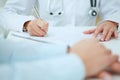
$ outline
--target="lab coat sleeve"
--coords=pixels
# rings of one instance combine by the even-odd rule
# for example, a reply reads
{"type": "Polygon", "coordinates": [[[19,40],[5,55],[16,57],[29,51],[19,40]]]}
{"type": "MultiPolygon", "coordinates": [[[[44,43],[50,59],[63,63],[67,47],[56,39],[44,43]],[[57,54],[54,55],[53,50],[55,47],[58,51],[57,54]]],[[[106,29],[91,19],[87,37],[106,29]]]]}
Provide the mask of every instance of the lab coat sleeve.
{"type": "Polygon", "coordinates": [[[102,21],[104,21],[108,20],[116,22],[120,24],[120,0],[111,0],[113,1],[107,0],[100,0],[100,8],[101,14],[100,14],[102,18],[102,21]]]}
{"type": "Polygon", "coordinates": [[[84,66],[82,62],[83,61],[79,59],[76,55],[72,54],[65,56],[62,57],[49,59],[43,60],[26,61],[20,62],[13,62],[10,64],[5,64],[1,66],[0,67],[0,80],[83,80],[83,79],[85,76],[85,71],[84,66]]]}
{"type": "Polygon", "coordinates": [[[2,10],[0,12],[0,19],[1,17],[0,22],[0,26],[5,28],[7,30],[13,30],[22,32],[24,23],[27,21],[35,19],[35,17],[30,14],[32,10],[32,8],[36,0],[8,0],[6,3],[6,4],[2,10]]]}

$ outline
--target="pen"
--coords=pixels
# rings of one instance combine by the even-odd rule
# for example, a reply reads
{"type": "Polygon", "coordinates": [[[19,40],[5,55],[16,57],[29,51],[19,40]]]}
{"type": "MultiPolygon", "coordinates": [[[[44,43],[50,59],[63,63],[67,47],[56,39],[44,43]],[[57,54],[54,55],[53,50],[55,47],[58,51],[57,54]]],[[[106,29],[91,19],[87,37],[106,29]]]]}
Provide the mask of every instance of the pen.
{"type": "MultiPolygon", "coordinates": [[[[37,6],[32,7],[34,8],[34,12],[37,18],[41,20],[42,20],[39,13],[37,6]]],[[[45,30],[40,27],[43,32],[47,33],[45,30]]]]}
{"type": "Polygon", "coordinates": [[[39,12],[37,6],[32,7],[34,8],[34,12],[37,18],[41,20],[39,12]]]}

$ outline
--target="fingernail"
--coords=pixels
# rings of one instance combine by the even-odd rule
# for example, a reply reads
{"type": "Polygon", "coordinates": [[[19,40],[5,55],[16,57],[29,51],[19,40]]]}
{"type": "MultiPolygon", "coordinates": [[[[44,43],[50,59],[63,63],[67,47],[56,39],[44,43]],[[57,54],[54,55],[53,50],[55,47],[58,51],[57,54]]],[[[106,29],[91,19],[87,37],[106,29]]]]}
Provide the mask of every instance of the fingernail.
{"type": "Polygon", "coordinates": [[[104,41],[103,37],[102,39],[99,40],[104,41]]]}
{"type": "Polygon", "coordinates": [[[103,80],[112,80],[112,76],[108,76],[108,75],[104,77],[103,80]]]}
{"type": "Polygon", "coordinates": [[[105,39],[105,41],[108,41],[108,39],[105,39]]]}

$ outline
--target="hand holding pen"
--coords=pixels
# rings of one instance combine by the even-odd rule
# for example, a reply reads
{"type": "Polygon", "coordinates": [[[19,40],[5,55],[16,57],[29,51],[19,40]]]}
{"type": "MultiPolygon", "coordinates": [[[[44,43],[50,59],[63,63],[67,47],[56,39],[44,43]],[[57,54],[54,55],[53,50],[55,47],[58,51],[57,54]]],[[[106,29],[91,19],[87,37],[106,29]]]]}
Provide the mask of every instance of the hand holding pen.
{"type": "Polygon", "coordinates": [[[38,19],[36,19],[26,22],[26,26],[25,24],[27,32],[32,36],[35,36],[42,37],[46,35],[48,30],[48,23],[44,20],[40,19],[42,20],[38,19]]]}
{"type": "Polygon", "coordinates": [[[24,27],[28,33],[32,36],[36,36],[43,37],[47,34],[48,30],[48,24],[45,20],[41,19],[37,8],[35,6],[34,8],[34,12],[37,18],[38,19],[30,20],[32,21],[27,21],[24,25],[24,27]]]}

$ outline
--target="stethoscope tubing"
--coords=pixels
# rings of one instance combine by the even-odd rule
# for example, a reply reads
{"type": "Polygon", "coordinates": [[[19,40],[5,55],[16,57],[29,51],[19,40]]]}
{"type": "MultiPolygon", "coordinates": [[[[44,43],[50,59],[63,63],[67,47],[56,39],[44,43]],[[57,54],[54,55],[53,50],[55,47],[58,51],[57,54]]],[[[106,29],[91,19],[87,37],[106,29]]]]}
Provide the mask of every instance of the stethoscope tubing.
{"type": "MultiPolygon", "coordinates": [[[[98,12],[96,6],[97,8],[97,0],[90,0],[90,6],[91,8],[89,12],[89,15],[93,16],[97,16],[98,12]],[[93,15],[94,12],[95,15],[93,15]]],[[[51,4],[52,0],[48,0],[48,7],[49,15],[59,15],[59,16],[63,14],[64,12],[64,5],[63,0],[60,1],[62,1],[61,4],[61,9],[62,7],[61,11],[60,11],[56,14],[52,11],[51,7],[52,3],[51,4]]]]}

